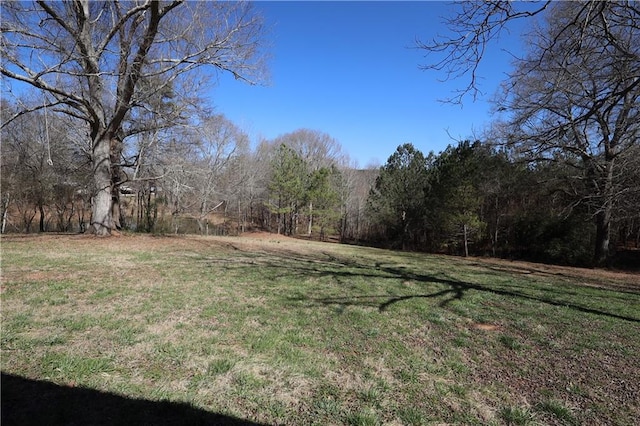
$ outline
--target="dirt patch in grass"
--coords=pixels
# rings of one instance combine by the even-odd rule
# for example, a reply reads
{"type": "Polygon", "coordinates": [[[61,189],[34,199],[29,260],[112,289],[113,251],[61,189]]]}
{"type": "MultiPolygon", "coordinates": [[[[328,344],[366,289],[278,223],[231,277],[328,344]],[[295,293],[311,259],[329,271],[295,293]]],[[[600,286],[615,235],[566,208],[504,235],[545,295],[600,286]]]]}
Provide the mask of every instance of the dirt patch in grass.
{"type": "Polygon", "coordinates": [[[501,329],[500,325],[493,324],[479,323],[475,323],[470,326],[474,329],[478,330],[487,331],[497,331],[501,329]]]}

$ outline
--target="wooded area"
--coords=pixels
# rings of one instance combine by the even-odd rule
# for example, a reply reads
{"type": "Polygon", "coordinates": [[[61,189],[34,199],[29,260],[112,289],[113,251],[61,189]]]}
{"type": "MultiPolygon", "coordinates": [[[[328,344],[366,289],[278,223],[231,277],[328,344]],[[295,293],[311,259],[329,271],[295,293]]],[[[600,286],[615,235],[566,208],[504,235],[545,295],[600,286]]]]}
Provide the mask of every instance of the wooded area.
{"type": "Polygon", "coordinates": [[[246,3],[147,2],[125,7],[117,2],[46,2],[2,2],[2,65],[3,87],[2,112],[2,232],[92,232],[104,236],[116,230],[169,233],[235,234],[254,229],[347,242],[465,255],[488,255],[576,265],[638,265],[640,236],[640,10],[634,2],[540,2],[535,10],[517,14],[509,2],[462,2],[460,15],[449,21],[455,35],[471,31],[475,38],[449,38],[419,45],[431,54],[445,54],[430,67],[457,75],[471,74],[471,82],[464,93],[474,92],[477,66],[486,45],[514,19],[542,18],[530,31],[530,50],[516,60],[498,103],[493,127],[479,140],[458,142],[439,153],[422,153],[409,143],[400,145],[379,170],[354,168],[339,142],[319,130],[298,129],[272,140],[253,141],[237,124],[204,108],[198,96],[211,68],[254,84],[264,79],[261,20],[246,3]]]}

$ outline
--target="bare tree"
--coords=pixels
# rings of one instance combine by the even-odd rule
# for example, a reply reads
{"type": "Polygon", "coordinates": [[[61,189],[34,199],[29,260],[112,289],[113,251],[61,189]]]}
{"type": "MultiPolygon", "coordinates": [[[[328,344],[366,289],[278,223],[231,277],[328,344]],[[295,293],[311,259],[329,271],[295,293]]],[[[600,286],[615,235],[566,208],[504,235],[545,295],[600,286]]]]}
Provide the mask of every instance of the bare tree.
{"type": "Polygon", "coordinates": [[[544,26],[533,34],[530,54],[519,62],[507,88],[504,106],[511,114],[511,134],[506,142],[529,158],[538,161],[562,161],[576,171],[568,177],[582,183],[582,191],[577,191],[575,202],[589,205],[595,219],[596,231],[594,262],[601,265],[608,259],[613,213],[630,188],[624,184],[626,153],[640,142],[640,9],[612,2],[590,3],[576,3],[568,2],[554,5],[544,26]]]}
{"type": "Polygon", "coordinates": [[[284,144],[294,150],[311,170],[317,170],[322,167],[329,167],[333,165],[340,165],[345,164],[348,160],[342,150],[340,143],[329,135],[320,131],[307,129],[299,129],[292,132],[280,136],[273,141],[274,145],[277,146],[284,144]]]}
{"type": "MultiPolygon", "coordinates": [[[[135,129],[123,126],[128,119],[152,107],[154,98],[176,96],[193,99],[194,89],[199,87],[192,78],[208,68],[233,74],[238,79],[253,83],[262,79],[263,67],[260,40],[263,28],[247,2],[191,2],[181,1],[91,2],[87,0],[70,1],[2,2],[1,74],[19,84],[27,84],[45,92],[48,106],[83,121],[88,129],[93,182],[92,222],[94,233],[107,236],[115,226],[112,212],[114,187],[119,184],[113,173],[113,166],[118,160],[126,135],[135,129]]],[[[33,109],[25,108],[20,114],[33,109]]]]}
{"type": "Polygon", "coordinates": [[[228,200],[230,181],[229,177],[235,158],[248,149],[248,136],[222,115],[216,115],[206,118],[196,134],[198,139],[196,143],[197,157],[194,163],[193,174],[193,184],[198,205],[197,214],[199,229],[201,233],[208,233],[208,216],[228,200]]]}
{"type": "Polygon", "coordinates": [[[238,222],[238,233],[244,232],[250,227],[255,224],[261,224],[258,214],[261,212],[264,200],[267,195],[266,192],[268,168],[268,161],[263,161],[259,147],[253,152],[248,151],[240,154],[234,163],[232,170],[235,191],[234,191],[229,200],[234,200],[237,206],[238,222]]]}
{"type": "Polygon", "coordinates": [[[359,169],[355,163],[341,168],[342,180],[342,184],[339,189],[342,214],[340,226],[340,235],[341,241],[357,241],[367,236],[367,218],[366,211],[368,195],[375,184],[379,171],[379,167],[369,167],[365,169],[359,169]]]}
{"type": "MultiPolygon", "coordinates": [[[[50,193],[49,188],[54,176],[52,167],[48,163],[48,141],[45,135],[44,119],[29,120],[24,118],[15,120],[3,135],[0,148],[1,156],[2,174],[1,187],[3,196],[4,208],[3,214],[5,222],[9,221],[15,228],[27,233],[31,231],[34,220],[39,217],[39,230],[44,231],[48,212],[45,210],[49,203],[50,193]],[[11,218],[8,213],[10,205],[19,215],[19,221],[11,218]]],[[[7,108],[3,108],[3,112],[7,113],[7,108]]]]}
{"type": "MultiPolygon", "coordinates": [[[[82,203],[77,202],[77,191],[82,188],[86,177],[86,160],[81,149],[75,144],[76,140],[73,130],[73,120],[68,117],[44,111],[40,111],[32,114],[21,116],[2,129],[2,138],[0,162],[1,166],[2,214],[6,230],[7,221],[15,229],[30,230],[32,221],[38,218],[40,232],[55,229],[62,231],[71,231],[73,217],[82,203]],[[9,215],[9,206],[14,214],[16,208],[20,211],[22,224],[9,215]]],[[[17,110],[13,105],[3,105],[2,115],[14,114],[17,110]]]]}
{"type": "Polygon", "coordinates": [[[603,264],[608,257],[613,213],[629,191],[626,177],[630,170],[627,164],[630,160],[628,153],[640,144],[640,9],[631,1],[607,2],[594,1],[546,3],[539,4],[531,11],[516,12],[510,2],[491,1],[480,3],[464,2],[462,15],[470,18],[465,21],[449,21],[457,34],[468,33],[457,48],[450,39],[421,46],[432,52],[444,51],[448,55],[432,68],[470,71],[472,76],[466,92],[476,90],[475,73],[489,41],[493,39],[514,19],[540,14],[544,18],[528,35],[528,51],[523,58],[516,59],[514,69],[505,85],[505,93],[497,109],[508,114],[502,140],[529,161],[561,162],[576,172],[568,177],[567,188],[574,192],[574,205],[585,204],[589,206],[597,227],[594,260],[596,264],[603,264]]]}
{"type": "Polygon", "coordinates": [[[193,146],[189,143],[184,143],[184,139],[180,142],[174,139],[167,144],[166,151],[163,155],[164,163],[162,167],[162,171],[161,184],[165,192],[170,209],[172,220],[171,224],[173,232],[178,233],[181,227],[181,216],[194,206],[193,196],[195,189],[192,182],[192,166],[195,155],[193,151],[193,146]]]}

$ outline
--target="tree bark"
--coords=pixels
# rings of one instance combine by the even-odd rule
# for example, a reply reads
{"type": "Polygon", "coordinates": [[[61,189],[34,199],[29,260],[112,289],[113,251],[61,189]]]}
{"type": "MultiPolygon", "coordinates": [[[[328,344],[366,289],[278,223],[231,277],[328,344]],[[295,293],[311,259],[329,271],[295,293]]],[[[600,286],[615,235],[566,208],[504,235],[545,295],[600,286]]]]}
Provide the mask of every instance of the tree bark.
{"type": "Polygon", "coordinates": [[[94,142],[92,159],[93,165],[93,181],[95,194],[93,199],[91,225],[95,234],[99,236],[103,236],[110,235],[114,225],[112,217],[112,193],[113,195],[111,170],[110,151],[111,138],[103,136],[94,142]]]}

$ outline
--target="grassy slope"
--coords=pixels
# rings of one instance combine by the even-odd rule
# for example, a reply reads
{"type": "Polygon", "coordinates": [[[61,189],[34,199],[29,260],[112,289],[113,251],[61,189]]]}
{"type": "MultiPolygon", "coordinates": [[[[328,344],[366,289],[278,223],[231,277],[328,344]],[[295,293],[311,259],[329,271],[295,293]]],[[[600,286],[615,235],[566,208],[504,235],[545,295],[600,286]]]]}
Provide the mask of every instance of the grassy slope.
{"type": "MultiPolygon", "coordinates": [[[[14,376],[76,388],[85,388],[142,401],[168,400],[208,412],[270,424],[595,424],[633,424],[640,416],[640,287],[638,277],[498,262],[385,251],[374,249],[275,239],[123,236],[109,239],[70,236],[6,237],[2,240],[2,372],[14,376]]],[[[3,424],[35,410],[22,400],[11,405],[11,390],[3,387],[3,424]]],[[[63,403],[57,416],[68,416],[63,403]]]]}

